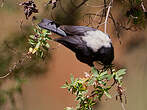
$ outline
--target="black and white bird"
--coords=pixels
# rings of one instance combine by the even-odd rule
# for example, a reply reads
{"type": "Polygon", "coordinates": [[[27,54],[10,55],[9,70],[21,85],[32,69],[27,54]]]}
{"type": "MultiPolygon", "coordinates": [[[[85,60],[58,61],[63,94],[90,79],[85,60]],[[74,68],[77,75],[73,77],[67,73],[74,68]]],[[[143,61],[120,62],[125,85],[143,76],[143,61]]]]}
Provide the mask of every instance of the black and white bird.
{"type": "Polygon", "coordinates": [[[71,50],[75,53],[78,60],[89,65],[90,66],[94,66],[94,61],[98,61],[102,63],[105,66],[107,66],[111,64],[114,58],[114,51],[111,40],[107,34],[101,31],[90,27],[84,26],[77,26],[63,25],[59,25],[53,21],[47,19],[43,19],[38,25],[39,25],[39,27],[49,30],[61,36],[60,38],[55,39],[55,40],[71,50]]]}

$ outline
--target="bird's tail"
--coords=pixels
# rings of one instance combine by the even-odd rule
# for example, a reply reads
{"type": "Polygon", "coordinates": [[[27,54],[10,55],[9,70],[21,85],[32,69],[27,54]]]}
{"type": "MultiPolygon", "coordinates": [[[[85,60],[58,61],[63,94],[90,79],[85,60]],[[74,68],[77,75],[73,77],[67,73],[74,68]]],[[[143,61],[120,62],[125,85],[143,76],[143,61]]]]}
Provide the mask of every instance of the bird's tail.
{"type": "Polygon", "coordinates": [[[43,19],[38,25],[40,27],[51,31],[52,32],[53,32],[64,37],[67,36],[65,32],[64,31],[60,29],[60,25],[58,24],[53,21],[47,19],[43,19]]]}

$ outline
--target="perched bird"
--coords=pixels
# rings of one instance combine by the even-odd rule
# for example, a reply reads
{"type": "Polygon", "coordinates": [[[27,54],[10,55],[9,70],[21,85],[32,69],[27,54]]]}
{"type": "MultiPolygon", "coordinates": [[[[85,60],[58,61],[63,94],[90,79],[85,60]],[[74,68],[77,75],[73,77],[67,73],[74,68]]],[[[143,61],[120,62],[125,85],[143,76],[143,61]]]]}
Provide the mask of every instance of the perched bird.
{"type": "Polygon", "coordinates": [[[105,66],[110,65],[112,62],[114,58],[114,51],[111,40],[107,34],[101,31],[90,27],[84,26],[76,26],[64,25],[60,25],[56,23],[53,21],[47,19],[43,19],[38,25],[39,25],[39,27],[49,30],[61,36],[60,38],[55,39],[55,41],[60,43],[71,50],[75,53],[78,60],[89,65],[90,66],[94,66],[93,62],[95,61],[99,61],[105,66]]]}

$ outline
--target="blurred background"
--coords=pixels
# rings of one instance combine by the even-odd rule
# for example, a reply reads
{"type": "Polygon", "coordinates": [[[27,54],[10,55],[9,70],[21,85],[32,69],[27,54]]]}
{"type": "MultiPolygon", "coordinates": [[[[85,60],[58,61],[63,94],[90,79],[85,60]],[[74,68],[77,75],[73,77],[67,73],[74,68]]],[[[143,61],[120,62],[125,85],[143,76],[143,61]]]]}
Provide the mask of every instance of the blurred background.
{"type": "MultiPolygon", "coordinates": [[[[9,78],[4,79],[0,79],[0,110],[62,110],[66,107],[73,107],[77,104],[74,101],[74,96],[68,93],[66,89],[59,88],[64,84],[66,80],[69,80],[71,72],[75,77],[83,76],[85,72],[91,70],[87,65],[82,63],[77,60],[73,52],[61,45],[57,48],[58,44],[54,42],[50,42],[52,48],[56,48],[49,52],[48,56],[44,60],[34,57],[30,60],[25,61],[25,63],[17,68],[9,78]]],[[[111,20],[109,20],[107,26],[107,32],[110,36],[112,40],[114,46],[115,54],[115,58],[113,63],[120,68],[127,68],[127,73],[124,78],[124,84],[123,86],[126,91],[127,100],[127,104],[125,104],[126,110],[146,110],[147,106],[147,80],[147,30],[145,27],[146,24],[141,28],[136,31],[121,31],[119,41],[115,31],[115,29],[111,20]]],[[[8,72],[9,68],[13,65],[22,57],[24,53],[28,52],[29,45],[28,40],[29,35],[33,33],[32,20],[30,16],[29,21],[25,19],[23,7],[17,5],[25,0],[1,0],[0,3],[0,70],[0,74],[1,76],[8,72]]],[[[81,25],[88,25],[96,28],[98,23],[97,23],[99,18],[95,16],[90,17],[85,14],[92,13],[96,13],[98,14],[102,7],[96,7],[103,4],[103,0],[90,0],[86,3],[89,5],[82,5],[78,8],[75,8],[75,4],[77,7],[83,0],[73,0],[72,2],[69,0],[63,0],[56,4],[56,8],[52,9],[52,5],[46,5],[48,1],[46,0],[37,0],[35,2],[39,10],[39,14],[33,14],[38,19],[46,18],[54,20],[60,24],[81,25]],[[92,22],[89,21],[93,18],[92,22]]],[[[107,100],[102,100],[97,106],[96,110],[122,110],[120,102],[115,99],[116,92],[112,92],[114,98],[107,100]]],[[[127,11],[129,6],[123,7],[119,1],[118,2],[114,2],[112,10],[113,15],[116,20],[121,22],[126,20],[125,16],[125,12],[127,11]]],[[[104,26],[102,25],[97,28],[103,31],[104,26]]],[[[143,4],[147,7],[147,3],[143,4]]],[[[55,37],[54,33],[52,36],[55,37]]]]}

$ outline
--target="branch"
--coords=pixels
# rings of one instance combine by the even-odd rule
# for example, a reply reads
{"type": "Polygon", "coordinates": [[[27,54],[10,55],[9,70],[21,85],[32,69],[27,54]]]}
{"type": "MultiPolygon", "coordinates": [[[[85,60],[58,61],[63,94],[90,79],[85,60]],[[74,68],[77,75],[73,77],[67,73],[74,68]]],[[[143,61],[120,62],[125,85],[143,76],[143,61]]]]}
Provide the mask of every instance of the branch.
{"type": "MultiPolygon", "coordinates": [[[[126,73],[126,69],[121,69],[117,71],[115,69],[111,70],[112,69],[111,66],[109,69],[112,71],[111,75],[109,70],[104,71],[102,70],[98,70],[95,68],[91,68],[91,71],[89,72],[85,72],[85,77],[81,78],[74,78],[74,77],[72,74],[70,79],[71,81],[70,83],[66,81],[66,83],[61,87],[63,88],[67,88],[69,92],[70,92],[76,96],[77,105],[76,109],[64,109],[67,110],[93,110],[94,105],[98,103],[98,101],[101,101],[102,97],[107,96],[105,97],[112,98],[112,97],[110,93],[110,89],[111,91],[112,87],[116,87],[113,85],[109,85],[109,82],[113,80],[114,77],[116,81],[115,84],[117,84],[117,92],[118,94],[116,98],[119,97],[120,101],[123,102],[122,95],[124,95],[124,90],[122,88],[122,79],[123,77],[126,73]]],[[[124,106],[123,105],[123,110],[125,110],[124,106]]]]}
{"type": "Polygon", "coordinates": [[[31,53],[27,52],[29,53],[23,55],[23,57],[14,64],[12,68],[10,68],[8,73],[3,76],[0,76],[0,79],[3,79],[9,76],[13,71],[17,69],[18,66],[23,64],[26,59],[31,58],[31,53]]]}
{"type": "Polygon", "coordinates": [[[126,110],[124,106],[124,104],[125,103],[121,102],[122,109],[125,110],[126,110]]]}
{"type": "Polygon", "coordinates": [[[86,3],[85,5],[89,7],[93,7],[94,9],[94,7],[99,8],[104,7],[104,5],[93,5],[86,3]]]}
{"type": "Polygon", "coordinates": [[[106,31],[107,29],[107,25],[109,14],[111,7],[111,6],[113,2],[113,0],[109,3],[107,12],[105,22],[104,32],[107,33],[106,31]]]}
{"type": "Polygon", "coordinates": [[[64,13],[68,15],[73,16],[71,13],[73,13],[87,2],[89,0],[82,0],[84,1],[77,6],[75,5],[74,4],[72,0],[71,1],[70,0],[71,4],[76,8],[74,9],[69,13],[66,11],[62,5],[61,0],[59,0],[59,2],[60,6],[64,13]]]}
{"type": "Polygon", "coordinates": [[[147,12],[146,7],[145,9],[144,4],[142,0],[141,6],[144,12],[147,12]]]}
{"type": "Polygon", "coordinates": [[[71,13],[73,13],[78,9],[85,4],[88,0],[82,0],[84,1],[77,6],[76,7],[71,13]]]}

